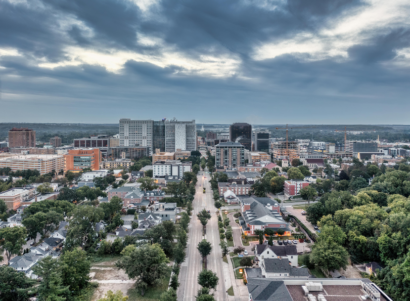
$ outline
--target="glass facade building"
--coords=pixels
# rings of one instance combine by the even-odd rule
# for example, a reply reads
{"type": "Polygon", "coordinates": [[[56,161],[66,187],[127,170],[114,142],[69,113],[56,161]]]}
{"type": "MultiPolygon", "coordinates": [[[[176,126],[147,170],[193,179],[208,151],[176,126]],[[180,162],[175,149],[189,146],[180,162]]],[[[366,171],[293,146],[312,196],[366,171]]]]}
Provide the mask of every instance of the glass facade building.
{"type": "Polygon", "coordinates": [[[251,150],[252,146],[252,127],[250,124],[246,123],[235,123],[230,126],[229,131],[230,141],[233,142],[237,142],[243,145],[247,150],[251,150]]]}
{"type": "Polygon", "coordinates": [[[161,152],[165,152],[165,122],[163,121],[154,121],[153,128],[153,150],[151,151],[155,152],[157,150],[155,149],[160,149],[161,152]]]}

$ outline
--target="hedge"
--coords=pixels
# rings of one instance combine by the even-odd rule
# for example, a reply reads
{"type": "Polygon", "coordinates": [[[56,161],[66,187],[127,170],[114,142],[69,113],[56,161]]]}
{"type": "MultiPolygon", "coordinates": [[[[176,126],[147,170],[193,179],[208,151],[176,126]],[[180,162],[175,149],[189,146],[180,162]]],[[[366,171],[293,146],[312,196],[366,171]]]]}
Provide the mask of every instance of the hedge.
{"type": "Polygon", "coordinates": [[[128,215],[134,215],[136,211],[136,209],[128,209],[127,212],[128,215]]]}
{"type": "Polygon", "coordinates": [[[316,234],[311,232],[298,218],[294,216],[289,214],[288,216],[294,219],[299,225],[299,226],[303,228],[308,235],[312,240],[312,241],[316,242],[317,238],[316,234]]]}

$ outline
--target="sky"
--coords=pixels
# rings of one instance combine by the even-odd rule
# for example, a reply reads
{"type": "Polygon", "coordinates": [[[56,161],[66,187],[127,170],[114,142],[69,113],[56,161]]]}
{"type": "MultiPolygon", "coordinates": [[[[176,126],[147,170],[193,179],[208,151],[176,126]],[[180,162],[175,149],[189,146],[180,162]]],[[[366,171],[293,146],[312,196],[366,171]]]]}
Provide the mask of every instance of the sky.
{"type": "Polygon", "coordinates": [[[199,123],[219,123],[248,122],[254,124],[312,123],[319,124],[409,124],[410,96],[410,0],[325,0],[69,0],[0,0],[0,122],[57,122],[116,123],[120,118],[149,119],[176,118],[180,120],[195,120],[199,123]]]}

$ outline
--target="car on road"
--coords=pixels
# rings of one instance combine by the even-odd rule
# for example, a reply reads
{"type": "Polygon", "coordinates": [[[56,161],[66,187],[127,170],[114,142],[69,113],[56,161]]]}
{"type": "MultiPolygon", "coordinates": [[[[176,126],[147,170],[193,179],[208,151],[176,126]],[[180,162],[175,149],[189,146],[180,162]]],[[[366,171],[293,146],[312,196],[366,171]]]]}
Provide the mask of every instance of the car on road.
{"type": "Polygon", "coordinates": [[[244,255],[248,255],[248,251],[246,250],[244,250],[244,255]]]}
{"type": "Polygon", "coordinates": [[[293,243],[296,244],[298,243],[298,240],[293,240],[293,243]]]}

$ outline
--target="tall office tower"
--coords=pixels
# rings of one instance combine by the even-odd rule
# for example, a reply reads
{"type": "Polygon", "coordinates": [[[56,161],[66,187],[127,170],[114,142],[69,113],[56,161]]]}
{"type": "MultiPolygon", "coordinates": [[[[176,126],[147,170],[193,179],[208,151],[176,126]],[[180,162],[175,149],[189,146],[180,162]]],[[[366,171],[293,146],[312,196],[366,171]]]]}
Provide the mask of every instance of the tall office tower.
{"type": "Polygon", "coordinates": [[[174,152],[178,149],[183,150],[192,151],[197,149],[196,139],[197,139],[196,131],[196,127],[195,120],[189,121],[178,121],[174,118],[173,120],[169,120],[165,121],[165,152],[174,152]]]}
{"type": "Polygon", "coordinates": [[[154,121],[153,126],[153,147],[152,151],[154,154],[157,149],[160,149],[161,152],[165,152],[165,119],[164,119],[160,121],[154,121]]]}
{"type": "Polygon", "coordinates": [[[34,130],[26,128],[12,128],[9,132],[9,148],[22,147],[35,147],[36,145],[36,134],[34,130]]]}
{"type": "Polygon", "coordinates": [[[266,129],[257,129],[259,130],[254,130],[252,134],[252,141],[254,146],[254,150],[257,151],[261,151],[269,153],[270,145],[270,133],[271,132],[266,129]]]}
{"type": "Polygon", "coordinates": [[[229,129],[230,139],[231,142],[237,142],[243,144],[246,150],[251,150],[252,142],[252,127],[250,124],[246,123],[235,123],[231,125],[229,129]]]}
{"type": "Polygon", "coordinates": [[[133,120],[125,118],[120,119],[119,129],[120,141],[120,146],[146,146],[150,148],[150,154],[152,154],[153,146],[153,134],[154,120],[133,120]]]}

